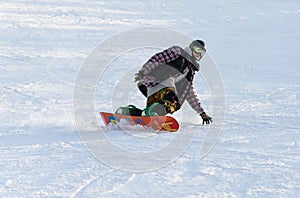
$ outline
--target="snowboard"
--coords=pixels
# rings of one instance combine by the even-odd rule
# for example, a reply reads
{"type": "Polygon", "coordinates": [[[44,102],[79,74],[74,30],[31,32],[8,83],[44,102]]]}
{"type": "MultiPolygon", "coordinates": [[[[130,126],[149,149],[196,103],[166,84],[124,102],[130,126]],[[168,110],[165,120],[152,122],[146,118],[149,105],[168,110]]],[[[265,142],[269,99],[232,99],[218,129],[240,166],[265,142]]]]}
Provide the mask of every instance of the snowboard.
{"type": "Polygon", "coordinates": [[[122,120],[127,120],[129,124],[134,125],[142,125],[153,128],[154,130],[158,130],[171,132],[175,132],[179,129],[179,125],[176,119],[170,116],[137,116],[123,115],[110,113],[104,112],[100,112],[101,117],[105,125],[109,125],[111,123],[116,124],[122,120]]]}

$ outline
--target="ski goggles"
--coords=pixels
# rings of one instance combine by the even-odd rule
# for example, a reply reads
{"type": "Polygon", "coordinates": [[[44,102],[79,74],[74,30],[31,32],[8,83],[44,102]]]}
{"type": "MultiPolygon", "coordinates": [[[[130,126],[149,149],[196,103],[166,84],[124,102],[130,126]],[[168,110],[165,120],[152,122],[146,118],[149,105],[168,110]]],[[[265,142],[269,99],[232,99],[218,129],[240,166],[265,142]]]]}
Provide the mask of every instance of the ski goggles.
{"type": "Polygon", "coordinates": [[[206,52],[206,50],[200,47],[196,46],[195,46],[191,49],[194,49],[192,50],[198,54],[201,54],[201,56],[205,56],[204,55],[206,52]]]}

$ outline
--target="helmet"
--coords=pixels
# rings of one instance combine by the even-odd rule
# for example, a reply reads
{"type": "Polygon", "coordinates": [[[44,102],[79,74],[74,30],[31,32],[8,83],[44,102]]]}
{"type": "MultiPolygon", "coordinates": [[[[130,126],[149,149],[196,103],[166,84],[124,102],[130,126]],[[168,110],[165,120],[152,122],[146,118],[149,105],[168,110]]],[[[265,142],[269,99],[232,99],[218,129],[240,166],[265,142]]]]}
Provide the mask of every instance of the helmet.
{"type": "Polygon", "coordinates": [[[191,42],[189,46],[192,51],[196,53],[194,54],[193,52],[193,57],[198,61],[203,57],[206,52],[206,46],[204,41],[200,40],[195,40],[191,42]]]}
{"type": "Polygon", "coordinates": [[[192,50],[195,46],[198,47],[199,47],[205,50],[206,50],[206,46],[204,41],[200,40],[195,40],[191,42],[189,46],[192,50]]]}

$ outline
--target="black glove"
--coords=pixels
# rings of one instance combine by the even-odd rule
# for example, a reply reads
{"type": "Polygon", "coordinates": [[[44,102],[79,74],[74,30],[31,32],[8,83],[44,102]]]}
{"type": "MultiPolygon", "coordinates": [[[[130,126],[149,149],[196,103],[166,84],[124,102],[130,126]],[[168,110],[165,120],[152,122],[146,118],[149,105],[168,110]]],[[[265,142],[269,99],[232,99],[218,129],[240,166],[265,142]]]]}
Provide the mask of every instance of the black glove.
{"type": "Polygon", "coordinates": [[[203,124],[208,124],[212,123],[212,117],[211,117],[204,112],[203,112],[199,115],[201,116],[203,120],[203,124]]]}

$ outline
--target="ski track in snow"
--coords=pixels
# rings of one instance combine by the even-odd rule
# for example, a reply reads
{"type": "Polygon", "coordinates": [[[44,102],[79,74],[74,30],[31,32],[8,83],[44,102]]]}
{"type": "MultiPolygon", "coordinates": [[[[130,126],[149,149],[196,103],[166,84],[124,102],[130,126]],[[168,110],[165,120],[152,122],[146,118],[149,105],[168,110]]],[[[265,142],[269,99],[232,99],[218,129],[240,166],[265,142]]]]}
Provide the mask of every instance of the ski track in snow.
{"type": "MultiPolygon", "coordinates": [[[[300,35],[299,23],[300,5],[298,0],[276,1],[270,0],[262,1],[181,1],[122,1],[42,0],[38,1],[26,0],[5,0],[0,3],[0,120],[0,197],[213,197],[298,197],[300,193],[300,136],[299,83],[300,65],[298,56],[300,35]],[[190,123],[182,123],[179,132],[175,133],[157,133],[139,126],[135,127],[114,126],[104,127],[97,111],[113,111],[111,104],[112,91],[125,73],[130,74],[132,67],[140,66],[158,49],[142,49],[129,52],[113,62],[99,81],[95,95],[95,113],[105,135],[116,146],[130,152],[151,152],[165,147],[180,133],[188,133],[192,130],[198,130],[187,150],[163,168],[143,173],[132,173],[118,170],[104,164],[90,153],[81,140],[74,124],[73,111],[73,90],[77,74],[83,61],[94,48],[106,39],[120,32],[134,28],[155,26],[170,28],[184,33],[194,38],[202,38],[207,41],[209,53],[214,58],[223,79],[226,92],[226,114],[221,136],[212,151],[203,159],[199,159],[200,147],[206,136],[207,126],[197,126],[198,119],[196,114],[182,115],[182,111],[176,113],[176,118],[180,121],[183,116],[190,118],[190,123]]],[[[204,81],[198,73],[195,80],[195,85],[203,104],[209,114],[211,108],[210,93],[205,86],[204,81]]],[[[130,102],[142,107],[146,101],[136,90],[130,90],[130,102]]]]}

